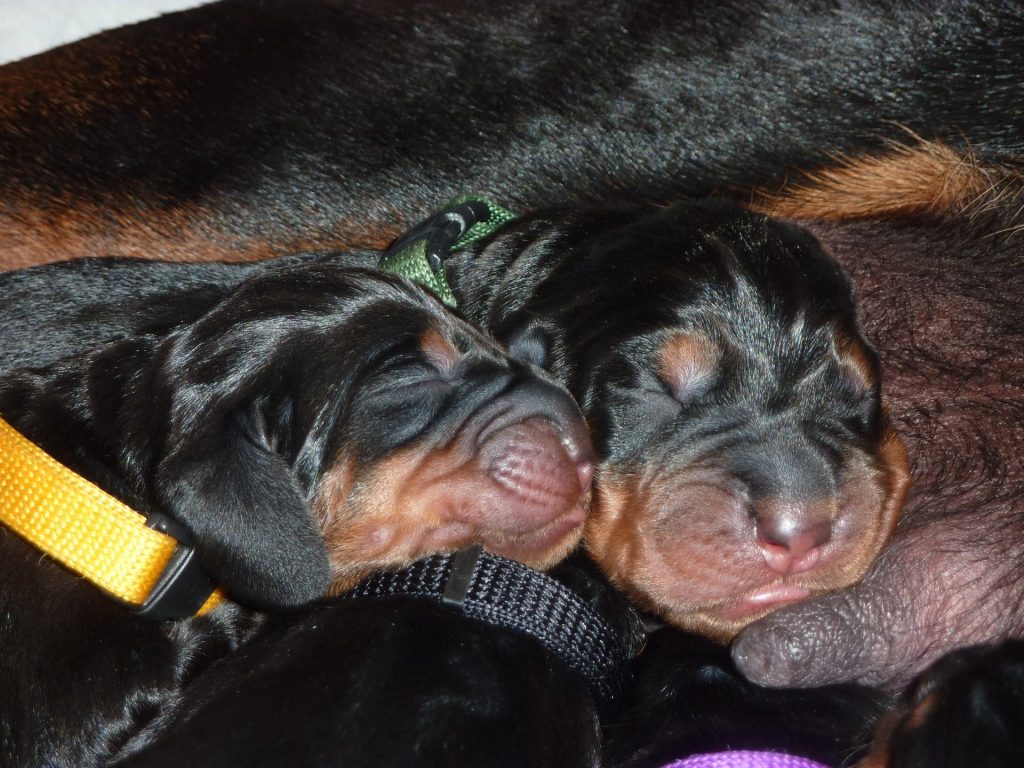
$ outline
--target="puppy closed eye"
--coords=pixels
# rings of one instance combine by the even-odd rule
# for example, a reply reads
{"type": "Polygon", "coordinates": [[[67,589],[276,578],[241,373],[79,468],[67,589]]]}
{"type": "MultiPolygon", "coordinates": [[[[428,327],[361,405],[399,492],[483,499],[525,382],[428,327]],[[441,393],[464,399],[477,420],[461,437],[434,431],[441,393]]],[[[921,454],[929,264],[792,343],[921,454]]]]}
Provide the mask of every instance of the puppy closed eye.
{"type": "Polygon", "coordinates": [[[432,328],[422,332],[419,341],[419,347],[424,359],[434,367],[438,373],[447,376],[453,372],[459,361],[460,354],[456,347],[438,331],[432,328]]]}
{"type": "Polygon", "coordinates": [[[380,419],[399,426],[391,432],[400,435],[399,443],[409,440],[425,428],[433,419],[453,389],[452,379],[460,358],[459,351],[435,330],[427,330],[415,343],[392,349],[382,358],[378,366],[361,384],[361,396],[355,399],[354,413],[357,419],[367,423],[377,423],[380,419]]]}
{"type": "Polygon", "coordinates": [[[377,394],[406,396],[402,389],[433,390],[437,392],[444,392],[450,389],[450,383],[461,357],[457,348],[437,330],[431,328],[421,333],[415,344],[404,344],[391,350],[384,358],[368,384],[370,397],[377,394]]]}
{"type": "Polygon", "coordinates": [[[668,392],[679,404],[685,405],[697,399],[708,392],[718,379],[721,350],[715,343],[701,335],[680,333],[673,336],[661,345],[658,355],[658,373],[668,392]]]}

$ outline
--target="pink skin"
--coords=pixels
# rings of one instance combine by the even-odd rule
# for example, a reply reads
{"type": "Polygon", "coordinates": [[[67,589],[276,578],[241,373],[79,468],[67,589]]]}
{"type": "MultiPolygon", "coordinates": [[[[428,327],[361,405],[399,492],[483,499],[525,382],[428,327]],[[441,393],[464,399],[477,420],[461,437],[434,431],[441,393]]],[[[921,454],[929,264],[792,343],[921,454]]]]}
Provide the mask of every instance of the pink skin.
{"type": "Polygon", "coordinates": [[[589,489],[593,473],[588,449],[582,441],[562,436],[548,420],[541,418],[534,418],[501,427],[497,432],[486,430],[480,435],[478,462],[502,493],[507,493],[515,503],[513,516],[507,509],[478,509],[484,521],[492,512],[490,527],[511,534],[534,532],[552,523],[552,510],[573,507],[577,523],[582,521],[582,511],[574,507],[582,492],[589,489]]]}
{"type": "Polygon", "coordinates": [[[336,590],[347,586],[369,568],[407,563],[429,553],[481,543],[492,552],[543,568],[564,557],[580,537],[587,510],[593,473],[591,444],[582,419],[568,409],[512,400],[469,421],[447,447],[433,450],[416,449],[395,457],[365,479],[339,491],[342,501],[337,515],[329,522],[327,538],[335,570],[336,590]]]}
{"type": "MultiPolygon", "coordinates": [[[[893,521],[892,511],[885,511],[877,470],[866,463],[841,481],[836,498],[802,502],[768,502],[758,517],[750,513],[751,502],[735,490],[728,475],[715,467],[696,467],[683,472],[655,473],[622,492],[629,501],[618,518],[626,525],[594,523],[588,530],[588,543],[605,564],[622,554],[610,570],[613,578],[643,603],[653,608],[674,624],[727,640],[747,624],[783,606],[852,583],[863,573],[886,539],[893,521]],[[629,509],[644,511],[644,515],[629,515],[629,509]]],[[[616,518],[607,494],[598,495],[599,517],[616,518]]]]}

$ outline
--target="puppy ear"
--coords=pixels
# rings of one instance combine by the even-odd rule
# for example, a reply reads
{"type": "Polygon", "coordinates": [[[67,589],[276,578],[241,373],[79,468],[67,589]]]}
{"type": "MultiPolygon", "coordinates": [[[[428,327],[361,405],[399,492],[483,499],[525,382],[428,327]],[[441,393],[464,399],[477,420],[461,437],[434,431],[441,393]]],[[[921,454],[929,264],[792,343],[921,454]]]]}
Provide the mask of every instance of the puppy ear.
{"type": "Polygon", "coordinates": [[[502,337],[507,347],[507,351],[512,358],[529,365],[544,369],[548,368],[552,361],[554,342],[554,335],[539,322],[529,322],[516,326],[502,337]]]}
{"type": "Polygon", "coordinates": [[[234,599],[262,608],[293,606],[313,600],[325,594],[330,579],[326,546],[294,473],[283,457],[273,451],[256,404],[226,414],[218,427],[190,431],[158,468],[158,481],[163,503],[171,515],[191,531],[203,566],[234,599]]]}
{"type": "Polygon", "coordinates": [[[520,362],[553,372],[564,362],[565,355],[563,334],[555,325],[527,311],[517,310],[497,321],[493,321],[490,330],[492,336],[505,346],[510,357],[520,362]]]}

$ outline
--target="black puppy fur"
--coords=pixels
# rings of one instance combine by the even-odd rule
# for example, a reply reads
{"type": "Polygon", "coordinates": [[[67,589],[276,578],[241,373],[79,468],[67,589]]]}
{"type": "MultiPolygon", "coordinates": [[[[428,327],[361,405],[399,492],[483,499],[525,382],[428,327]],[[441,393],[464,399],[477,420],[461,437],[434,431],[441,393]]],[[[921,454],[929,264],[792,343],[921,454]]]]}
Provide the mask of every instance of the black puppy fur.
{"type": "MultiPolygon", "coordinates": [[[[354,476],[372,496],[375,465],[416,462],[417,451],[444,462],[487,426],[498,441],[509,419],[543,420],[539,445],[551,447],[547,431],[557,431],[566,445],[588,450],[579,413],[566,393],[524,364],[516,362],[434,300],[401,279],[357,269],[308,264],[299,269],[270,269],[243,284],[194,320],[161,335],[128,336],[40,368],[9,370],[0,381],[0,415],[50,454],[141,512],[164,511],[190,529],[204,565],[232,597],[259,606],[287,607],[322,596],[332,581],[345,581],[377,565],[371,546],[357,551],[357,563],[340,561],[336,544],[362,522],[356,506],[340,517],[330,505],[342,496],[331,476],[354,476]]],[[[196,670],[244,640],[257,619],[230,603],[208,617],[160,624],[141,619],[0,528],[0,685],[0,755],[5,766],[101,765],[169,701],[196,670]]],[[[467,523],[464,542],[425,538],[422,553],[488,538],[498,518],[467,523]]],[[[547,536],[533,554],[546,560],[560,557],[579,536],[579,525],[555,543],[547,536]]],[[[384,512],[427,532],[435,522],[415,519],[425,506],[411,501],[384,512]]],[[[519,428],[511,442],[529,445],[534,438],[519,428]]],[[[513,546],[527,552],[526,534],[517,529],[513,546]]],[[[457,495],[461,481],[454,477],[444,486],[457,495]]],[[[470,472],[470,492],[481,490],[470,472]]]]}
{"type": "MultiPolygon", "coordinates": [[[[205,768],[344,765],[350,768],[402,765],[471,768],[485,765],[512,768],[654,768],[688,753],[743,747],[782,750],[840,766],[862,745],[886,698],[871,689],[854,685],[791,691],[758,688],[739,677],[724,648],[703,638],[663,627],[644,641],[643,651],[626,673],[631,680],[620,699],[605,703],[601,716],[582,679],[526,635],[481,624],[442,604],[403,597],[382,600],[334,601],[297,614],[271,616],[252,642],[208,668],[163,714],[131,742],[115,765],[127,768],[162,768],[201,759],[205,768]],[[266,727],[281,721],[286,712],[288,727],[266,727]]],[[[618,630],[625,643],[637,646],[640,637],[635,615],[586,560],[576,557],[556,567],[550,574],[572,588],[618,630]]]]}
{"type": "MultiPolygon", "coordinates": [[[[508,768],[593,768],[600,760],[599,716],[584,681],[531,637],[469,619],[458,609],[431,601],[395,597],[336,601],[293,615],[273,615],[250,644],[215,664],[183,692],[183,696],[131,744],[119,766],[139,768],[179,765],[200,758],[206,768],[289,765],[298,768],[333,765],[355,768],[385,766],[504,766],[508,768]],[[281,720],[287,712],[286,727],[266,727],[281,720]]],[[[641,632],[635,612],[581,558],[574,558],[551,571],[617,629],[625,645],[636,647],[641,632]]]]}
{"type": "MultiPolygon", "coordinates": [[[[637,431],[643,424],[672,416],[671,389],[659,389],[657,362],[635,354],[649,336],[648,354],[660,344],[659,330],[677,325],[687,305],[700,304],[691,293],[702,285],[680,268],[695,242],[716,242],[723,270],[713,280],[731,292],[741,268],[764,258],[793,295],[800,293],[787,258],[814,272],[824,289],[818,299],[823,317],[834,318],[851,338],[858,339],[846,284],[832,263],[819,254],[813,242],[794,228],[764,229],[768,220],[721,203],[693,203],[666,209],[627,205],[598,209],[541,213],[452,258],[450,276],[466,311],[505,338],[521,356],[550,367],[577,390],[591,414],[604,460],[621,461],[637,454],[651,429],[637,431]],[[639,281],[644,303],[624,303],[616,292],[645,269],[654,269],[660,282],[672,271],[693,283],[689,293],[665,294],[668,304],[654,303],[649,281],[639,281]],[[591,288],[585,295],[561,292],[556,285],[545,304],[546,280],[568,262],[566,279],[591,288]],[[609,334],[588,346],[581,338],[589,326],[609,334]],[[608,387],[606,375],[622,375],[631,372],[618,388],[608,387]],[[615,397],[626,397],[633,405],[624,409],[615,397]],[[526,261],[538,262],[536,272],[523,268],[526,261]],[[623,316],[616,307],[632,307],[623,316]]],[[[186,755],[196,739],[210,744],[202,750],[216,760],[251,759],[288,749],[294,765],[316,764],[314,755],[341,751],[350,765],[362,755],[406,756],[425,738],[421,761],[430,761],[432,739],[451,740],[502,765],[503,755],[517,756],[520,765],[592,764],[597,747],[593,703],[570,681],[544,692],[506,680],[509,692],[493,712],[497,721],[519,723],[502,737],[473,738],[467,729],[445,730],[447,719],[461,704],[429,695],[431,686],[479,686],[480,703],[498,696],[490,687],[508,677],[530,679],[552,663],[532,650],[509,664],[501,647],[522,642],[493,629],[463,628],[454,622],[445,642],[428,643],[423,653],[452,654],[475,638],[473,671],[443,666],[427,680],[405,668],[422,658],[397,640],[372,645],[393,671],[393,688],[361,677],[359,660],[345,656],[345,644],[382,626],[419,626],[424,633],[449,618],[444,610],[424,607],[384,609],[338,606],[311,618],[286,619],[242,655],[229,658],[185,691],[183,700],[133,744],[168,744],[138,757],[141,765],[161,765],[165,755],[186,755]],[[309,705],[308,743],[300,749],[289,736],[244,734],[249,746],[223,735],[236,720],[264,722],[277,709],[291,673],[304,677],[318,674],[322,684],[300,706],[309,705]],[[434,707],[441,718],[419,735],[392,733],[386,738],[341,739],[365,716],[377,723],[394,707],[434,707]],[[562,734],[563,747],[552,748],[533,715],[545,711],[570,713],[574,725],[562,734]],[[335,642],[310,631],[326,623],[341,635],[337,661],[318,657],[320,645],[335,642]],[[366,709],[350,715],[353,676],[359,677],[358,698],[366,709]],[[193,706],[206,714],[191,718],[193,706]]],[[[112,261],[42,267],[0,277],[0,286],[21,285],[25,296],[52,289],[56,311],[44,311],[39,321],[59,337],[74,338],[77,318],[92,318],[88,332],[101,339],[138,332],[142,325],[166,327],[169,321],[152,308],[142,312],[96,313],[111,298],[117,307],[143,307],[184,276],[196,302],[211,301],[254,270],[277,271],[275,265],[176,265],[112,261]],[[93,296],[74,293],[76,270],[108,287],[93,296]]],[[[762,747],[802,747],[805,754],[835,754],[873,712],[871,695],[854,691],[822,717],[821,727],[832,720],[830,736],[811,737],[802,725],[750,730],[762,747]]],[[[838,390],[829,389],[832,418],[841,420],[844,407],[876,440],[881,428],[876,381],[866,388],[844,380],[841,367],[838,390]]],[[[660,743],[682,749],[695,743],[728,747],[728,729],[719,732],[718,717],[728,718],[725,705],[707,709],[708,717],[691,718],[683,738],[675,730],[660,743]]],[[[625,761],[641,746],[620,726],[613,753],[625,761]]],[[[712,662],[722,668],[727,690],[744,692],[721,650],[712,662]]],[[[788,693],[763,693],[757,701],[777,704],[784,707],[788,693]]],[[[294,258],[309,265],[342,257],[306,255],[294,258]]],[[[622,718],[629,723],[643,707],[632,701],[622,718]]],[[[814,694],[798,694],[797,704],[815,700],[814,694]]],[[[671,697],[670,707],[681,707],[682,695],[671,697]]],[[[10,303],[6,310],[17,314],[26,308],[10,303]]],[[[38,355],[25,344],[18,356],[38,355]]],[[[681,674],[680,691],[690,675],[681,674]]],[[[357,253],[344,259],[371,258],[357,253]]],[[[813,315],[802,330],[814,327],[813,315]]]]}
{"type": "MultiPolygon", "coordinates": [[[[998,3],[779,3],[743,2],[688,5],[649,3],[584,9],[525,6],[496,24],[481,25],[479,13],[494,21],[490,6],[435,16],[435,4],[399,9],[381,6],[395,25],[350,23],[345,7],[289,4],[219,6],[121,31],[5,70],[4,138],[0,146],[7,187],[6,264],[112,247],[110,234],[138,232],[186,252],[174,221],[218,235],[211,254],[225,254],[240,246],[262,254],[301,246],[316,234],[325,242],[353,235],[337,212],[323,208],[323,191],[353,202],[348,216],[380,189],[391,188],[384,205],[374,198],[367,219],[386,229],[394,207],[410,221],[471,178],[476,188],[498,193],[505,178],[529,205],[561,198],[563,188],[626,186],[702,190],[721,183],[763,182],[782,178],[791,164],[868,146],[908,125],[922,135],[971,141],[987,156],[1021,154],[1020,129],[1008,120],[1020,99],[1020,15],[1017,6],[998,3]],[[381,80],[370,75],[369,100],[356,73],[381,67],[405,92],[380,91],[381,80]],[[429,60],[451,66],[474,86],[460,90],[422,64],[429,60]],[[371,133],[350,133],[349,108],[367,106],[371,133]],[[392,78],[406,60],[427,73],[422,89],[408,89],[409,72],[392,78]],[[476,50],[450,42],[479,34],[486,27],[493,36],[476,50]],[[246,41],[269,36],[281,41],[280,57],[246,41]],[[438,57],[402,56],[402,48],[433,44],[438,57]],[[108,75],[83,83],[74,76],[94,62],[108,75]],[[579,80],[600,85],[592,99],[580,98],[579,80]],[[397,97],[401,108],[389,121],[380,105],[397,97]],[[95,215],[96,206],[116,203],[119,216],[95,215]],[[540,65],[523,68],[539,49],[549,53],[540,65]],[[343,116],[326,108],[332,95],[342,106],[343,116]],[[86,213],[77,219],[52,217],[56,211],[86,213]],[[200,83],[190,65],[214,75],[200,83]],[[614,126],[605,120],[610,105],[618,110],[614,126]],[[261,105],[248,119],[236,120],[251,105],[261,105]],[[411,160],[416,182],[400,171],[411,160]],[[416,150],[395,153],[396,139],[416,150]],[[170,209],[176,215],[163,219],[153,211],[170,209]],[[479,66],[493,52],[494,69],[479,66]],[[251,248],[267,239],[266,251],[251,248]],[[341,127],[344,135],[322,136],[341,127]]],[[[375,9],[352,6],[361,22],[375,9]]]]}
{"type": "Polygon", "coordinates": [[[0,321],[4,330],[4,343],[0,347],[0,373],[22,367],[39,367],[128,336],[162,336],[191,323],[228,295],[241,281],[268,268],[288,268],[292,263],[311,264],[323,261],[338,267],[374,268],[381,254],[372,252],[289,255],[266,263],[222,263],[188,264],[141,259],[83,258],[0,274],[0,321]]]}
{"type": "Polygon", "coordinates": [[[779,184],[794,165],[806,167],[913,132],[970,146],[992,158],[1024,152],[1017,128],[1006,121],[1024,97],[1017,73],[1024,68],[1024,15],[1016,3],[919,1],[734,0],[685,3],[662,0],[475,4],[453,1],[228,0],[114,31],[0,68],[0,258],[7,268],[86,254],[134,255],[177,259],[258,258],[315,247],[380,247],[443,200],[468,190],[493,196],[521,209],[637,191],[657,195],[704,194],[738,185],[779,184]]]}
{"type": "Polygon", "coordinates": [[[770,685],[814,685],[823,681],[857,679],[900,691],[923,672],[923,682],[914,683],[909,703],[891,719],[895,742],[907,748],[880,748],[865,765],[907,768],[923,765],[1019,765],[1015,725],[1024,709],[1019,670],[1019,644],[1010,642],[1004,650],[957,653],[955,649],[1019,638],[1024,627],[1021,580],[1024,557],[1024,459],[1019,449],[1024,431],[1024,295],[1019,290],[1024,243],[1020,236],[1024,183],[1020,166],[990,166],[934,146],[924,145],[840,165],[829,178],[792,190],[788,215],[813,219],[815,212],[829,211],[833,220],[803,221],[851,274],[864,322],[882,357],[891,411],[913,459],[914,486],[900,530],[865,581],[846,593],[774,614],[743,635],[732,651],[743,672],[770,685]],[[918,175],[900,174],[917,157],[918,175]],[[900,196],[892,196],[891,178],[904,185],[900,196]],[[917,200],[919,213],[907,213],[905,200],[917,200]]]}
{"type": "MultiPolygon", "coordinates": [[[[524,209],[578,195],[593,197],[628,189],[660,191],[772,186],[792,171],[908,136],[904,128],[998,160],[1023,154],[1017,106],[1022,100],[1020,6],[997,2],[924,2],[731,0],[723,3],[621,2],[596,8],[580,2],[470,7],[441,0],[405,5],[310,0],[305,2],[220,3],[106,34],[0,69],[0,186],[0,258],[7,267],[86,253],[117,253],[179,258],[259,257],[317,246],[381,245],[454,192],[482,191],[524,209]]],[[[989,471],[993,419],[970,412],[965,436],[982,420],[979,440],[958,439],[974,459],[947,459],[971,472],[989,471]]],[[[903,659],[869,669],[871,680],[893,674],[902,685],[927,656],[915,648],[903,659]]],[[[935,403],[948,403],[973,387],[969,374],[944,380],[935,403]]],[[[881,339],[896,351],[914,351],[913,338],[881,339]]],[[[922,460],[939,467],[948,457],[931,458],[925,441],[922,460]]],[[[962,484],[931,485],[957,495],[962,484]]],[[[935,408],[914,398],[907,410],[935,408]]],[[[1004,399],[987,413],[1007,412],[1004,399]]]]}
{"type": "MultiPolygon", "coordinates": [[[[745,595],[782,586],[818,592],[853,582],[868,565],[895,525],[906,484],[905,458],[880,406],[878,362],[860,335],[848,284],[838,267],[805,232],[718,201],[681,203],[667,208],[628,204],[553,210],[530,215],[450,257],[448,276],[464,314],[531,362],[551,370],[583,406],[599,452],[598,489],[588,528],[589,547],[610,575],[644,605],[689,628],[726,637],[768,609],[744,603],[745,595]],[[825,525],[822,564],[803,576],[765,567],[763,550],[772,551],[773,526],[816,529],[825,525]],[[695,491],[678,482],[695,464],[714,476],[694,478],[695,491]],[[700,489],[705,481],[728,488],[728,499],[700,489]],[[646,473],[646,490],[636,490],[633,479],[646,473]],[[677,527],[686,526],[709,532],[693,537],[677,527]],[[708,436],[729,433],[728,447],[708,436]],[[838,519],[835,540],[825,514],[838,519]]],[[[26,297],[52,291],[54,310],[43,309],[34,328],[54,328],[54,338],[75,340],[80,317],[95,338],[110,338],[168,324],[157,316],[173,280],[188,279],[190,296],[214,296],[255,269],[276,269],[276,265],[151,265],[136,260],[36,267],[0,277],[0,290],[21,286],[26,297]],[[93,282],[85,296],[75,292],[78,270],[93,282]],[[133,311],[110,313],[108,300],[133,311]]],[[[371,260],[371,254],[291,256],[284,264],[371,260]]],[[[9,354],[23,363],[41,353],[26,343],[9,354]]],[[[9,304],[6,314],[33,316],[31,309],[9,304]]]]}
{"type": "Polygon", "coordinates": [[[504,342],[523,346],[530,338],[536,362],[548,368],[577,398],[591,427],[597,455],[594,498],[587,524],[587,547],[608,575],[644,607],[685,628],[723,639],[804,589],[811,594],[849,584],[861,576],[889,536],[899,515],[908,480],[905,454],[882,409],[878,360],[861,336],[848,281],[835,263],[805,231],[714,200],[659,207],[625,205],[537,212],[507,226],[495,237],[455,253],[448,262],[448,279],[469,318],[504,342]]]}
{"type": "Polygon", "coordinates": [[[632,680],[604,731],[603,768],[658,768],[687,755],[730,750],[773,750],[809,758],[830,766],[850,766],[866,752],[874,725],[891,702],[888,696],[873,688],[851,684],[805,689],[769,689],[750,683],[735,669],[727,649],[702,637],[665,627],[650,634],[641,653],[631,665],[632,680]]]}
{"type": "Polygon", "coordinates": [[[1024,645],[1020,639],[989,646],[975,646],[952,652],[931,666],[904,695],[901,704],[880,727],[878,740],[863,768],[931,766],[938,768],[969,766],[980,768],[1006,768],[1024,763],[1024,645]]]}

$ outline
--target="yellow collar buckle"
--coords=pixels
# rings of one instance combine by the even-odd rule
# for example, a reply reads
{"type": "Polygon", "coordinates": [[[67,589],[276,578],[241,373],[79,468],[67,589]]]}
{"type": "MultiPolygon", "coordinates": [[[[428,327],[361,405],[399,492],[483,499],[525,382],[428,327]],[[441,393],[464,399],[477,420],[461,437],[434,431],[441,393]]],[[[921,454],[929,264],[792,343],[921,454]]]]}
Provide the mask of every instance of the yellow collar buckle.
{"type": "Polygon", "coordinates": [[[137,616],[154,620],[174,619],[203,614],[222,601],[223,595],[203,569],[191,538],[187,531],[171,518],[155,512],[147,518],[147,526],[174,539],[178,543],[162,573],[143,604],[131,607],[137,616]]]}
{"type": "Polygon", "coordinates": [[[120,601],[141,617],[154,620],[183,618],[208,612],[224,598],[204,571],[187,530],[170,518],[161,514],[142,515],[60,463],[0,418],[0,522],[50,557],[120,601]]]}

